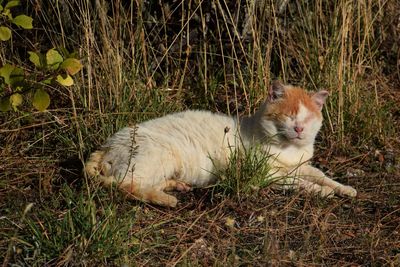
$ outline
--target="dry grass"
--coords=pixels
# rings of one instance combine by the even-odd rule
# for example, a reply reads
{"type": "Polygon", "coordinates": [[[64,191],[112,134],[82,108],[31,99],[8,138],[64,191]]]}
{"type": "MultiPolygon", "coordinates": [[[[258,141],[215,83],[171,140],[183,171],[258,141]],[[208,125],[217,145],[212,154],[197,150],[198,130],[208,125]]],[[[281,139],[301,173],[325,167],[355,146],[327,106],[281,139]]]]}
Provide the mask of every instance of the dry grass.
{"type": "MultiPolygon", "coordinates": [[[[0,56],[10,62],[26,62],[26,50],[46,50],[52,47],[66,47],[79,53],[85,66],[74,86],[68,88],[46,87],[53,99],[48,112],[32,112],[26,102],[23,111],[0,114],[0,261],[3,265],[38,266],[100,266],[118,265],[139,266],[263,266],[267,265],[300,266],[400,266],[399,142],[397,134],[400,128],[400,87],[398,30],[399,4],[394,0],[364,1],[335,0],[285,1],[163,1],[163,5],[153,1],[89,1],[73,0],[49,4],[45,1],[30,1],[26,10],[34,16],[36,29],[26,34],[17,30],[12,48],[1,42],[0,56]],[[332,93],[324,112],[325,123],[317,145],[315,164],[332,176],[357,188],[361,195],[355,200],[337,198],[326,200],[300,193],[277,191],[267,187],[253,194],[229,195],[210,189],[197,190],[185,195],[178,195],[180,203],[177,209],[171,210],[129,201],[118,193],[102,189],[82,175],[82,165],[88,154],[111,134],[126,125],[187,108],[203,108],[233,114],[248,114],[254,111],[266,95],[270,81],[276,78],[314,90],[326,87],[332,93]],[[32,209],[24,210],[32,202],[32,209]]],[[[254,169],[244,165],[238,177],[244,177],[254,169]]]]}

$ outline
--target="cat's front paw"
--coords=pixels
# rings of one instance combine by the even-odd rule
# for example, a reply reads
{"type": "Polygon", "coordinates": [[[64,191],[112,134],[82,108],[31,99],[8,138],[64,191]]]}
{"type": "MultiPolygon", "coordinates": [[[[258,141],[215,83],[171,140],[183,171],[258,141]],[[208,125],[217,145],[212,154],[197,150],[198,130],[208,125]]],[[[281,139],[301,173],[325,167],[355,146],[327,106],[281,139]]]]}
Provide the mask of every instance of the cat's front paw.
{"type": "Polygon", "coordinates": [[[332,198],[334,195],[334,191],[331,187],[325,186],[321,186],[321,188],[320,193],[319,191],[320,196],[328,198],[332,198]]]}
{"type": "Polygon", "coordinates": [[[340,188],[340,195],[345,196],[353,197],[353,198],[357,196],[357,190],[350,186],[344,186],[340,188]]]}

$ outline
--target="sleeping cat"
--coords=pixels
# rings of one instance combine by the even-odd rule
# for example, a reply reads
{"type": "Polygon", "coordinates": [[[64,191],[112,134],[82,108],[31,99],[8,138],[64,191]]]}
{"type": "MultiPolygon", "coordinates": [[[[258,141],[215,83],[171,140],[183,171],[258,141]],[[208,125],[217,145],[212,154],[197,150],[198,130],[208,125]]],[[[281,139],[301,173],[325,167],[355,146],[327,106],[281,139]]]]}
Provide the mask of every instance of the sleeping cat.
{"type": "Polygon", "coordinates": [[[315,138],[322,124],[321,110],[329,92],[323,90],[315,93],[307,92],[303,89],[275,81],[271,86],[268,98],[258,111],[252,116],[240,118],[226,116],[205,111],[184,111],[141,123],[137,126],[124,128],[108,139],[101,149],[93,153],[86,164],[85,171],[91,176],[98,177],[106,186],[114,183],[122,190],[143,201],[165,206],[176,207],[178,198],[166,192],[172,190],[186,191],[193,187],[203,187],[216,182],[214,168],[227,166],[232,149],[238,149],[259,145],[272,157],[269,163],[273,169],[273,177],[284,177],[284,187],[300,189],[326,196],[337,195],[355,197],[358,193],[353,187],[343,185],[325,176],[323,172],[310,165],[309,161],[312,157],[315,138]]]}

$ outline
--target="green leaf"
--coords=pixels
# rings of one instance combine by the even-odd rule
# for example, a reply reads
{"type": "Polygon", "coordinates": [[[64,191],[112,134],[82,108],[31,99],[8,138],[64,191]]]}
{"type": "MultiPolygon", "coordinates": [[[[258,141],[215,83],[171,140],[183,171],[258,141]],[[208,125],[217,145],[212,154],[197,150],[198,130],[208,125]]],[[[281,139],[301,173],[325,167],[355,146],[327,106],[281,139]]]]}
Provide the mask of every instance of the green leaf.
{"type": "Polygon", "coordinates": [[[9,85],[11,84],[10,81],[10,76],[12,72],[15,68],[15,67],[9,64],[5,64],[4,66],[0,68],[0,76],[4,78],[5,83],[9,85]]]}
{"type": "Polygon", "coordinates": [[[49,67],[54,70],[58,69],[59,66],[62,61],[63,63],[63,58],[60,53],[56,50],[55,49],[51,49],[47,51],[46,56],[46,60],[49,67]]]}
{"type": "Polygon", "coordinates": [[[10,85],[15,85],[20,82],[24,80],[24,73],[23,69],[22,69],[18,67],[14,67],[14,68],[10,74],[9,79],[10,85]]]}
{"type": "Polygon", "coordinates": [[[22,104],[23,100],[22,95],[18,93],[14,93],[14,94],[10,96],[10,101],[11,105],[15,112],[16,111],[18,110],[17,107],[22,104]]]}
{"type": "Polygon", "coordinates": [[[40,88],[36,90],[36,91],[33,98],[33,105],[37,110],[42,111],[46,110],[50,104],[50,97],[49,95],[44,89],[40,88]]]}
{"type": "Polygon", "coordinates": [[[33,19],[30,17],[26,15],[17,15],[12,21],[12,23],[21,27],[25,29],[31,29],[33,28],[32,21],[33,23],[33,19]]]}
{"type": "Polygon", "coordinates": [[[40,81],[45,84],[49,84],[48,85],[52,84],[53,78],[50,78],[40,81]]]}
{"type": "Polygon", "coordinates": [[[72,58],[66,58],[62,64],[61,63],[61,68],[66,70],[70,75],[74,75],[81,70],[83,66],[82,65],[78,59],[72,58]]]}
{"type": "Polygon", "coordinates": [[[8,20],[12,21],[13,17],[11,12],[10,9],[4,9],[2,12],[3,17],[8,17],[8,20]]]}
{"type": "Polygon", "coordinates": [[[11,105],[9,99],[10,98],[3,98],[1,99],[0,100],[0,111],[5,112],[10,110],[11,109],[11,105]]]}
{"type": "Polygon", "coordinates": [[[40,55],[40,54],[35,52],[29,51],[28,52],[28,53],[30,56],[29,55],[29,59],[36,67],[40,67],[41,66],[40,55]]]}
{"type": "Polygon", "coordinates": [[[0,12],[4,10],[2,9],[4,9],[2,5],[0,5],[0,12]]]}
{"type": "Polygon", "coordinates": [[[2,41],[6,41],[10,39],[11,37],[11,30],[9,28],[4,26],[0,26],[0,40],[2,41]]]}
{"type": "Polygon", "coordinates": [[[18,0],[11,0],[13,1],[9,1],[4,8],[7,9],[9,9],[13,7],[18,6],[20,5],[20,1],[18,0]]]}
{"type": "Polygon", "coordinates": [[[74,82],[71,76],[67,74],[65,78],[61,75],[58,75],[56,79],[58,83],[59,83],[64,86],[71,86],[75,83],[74,82]]]}

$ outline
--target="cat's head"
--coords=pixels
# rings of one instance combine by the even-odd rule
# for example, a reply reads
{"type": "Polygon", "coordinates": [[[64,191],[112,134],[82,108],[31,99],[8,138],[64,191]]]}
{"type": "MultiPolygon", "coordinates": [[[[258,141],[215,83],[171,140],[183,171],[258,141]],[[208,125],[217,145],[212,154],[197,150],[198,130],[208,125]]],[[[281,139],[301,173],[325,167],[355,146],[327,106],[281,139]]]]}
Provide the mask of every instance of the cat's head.
{"type": "Polygon", "coordinates": [[[316,136],[322,124],[322,116],[321,111],[326,99],[329,94],[327,91],[323,90],[316,92],[307,92],[301,88],[288,85],[283,85],[278,81],[274,81],[271,86],[269,95],[261,112],[261,126],[268,136],[274,139],[287,144],[293,144],[299,146],[313,144],[316,136]]]}

